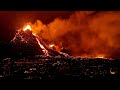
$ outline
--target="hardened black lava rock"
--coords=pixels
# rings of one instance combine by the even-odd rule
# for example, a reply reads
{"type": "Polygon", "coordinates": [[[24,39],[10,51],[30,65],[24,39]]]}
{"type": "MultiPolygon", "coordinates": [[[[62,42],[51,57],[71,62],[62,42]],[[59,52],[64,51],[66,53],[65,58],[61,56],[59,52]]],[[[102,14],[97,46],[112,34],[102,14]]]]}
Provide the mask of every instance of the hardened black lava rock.
{"type": "Polygon", "coordinates": [[[68,57],[56,56],[50,57],[39,55],[35,56],[31,56],[19,58],[7,58],[3,59],[2,68],[3,73],[0,75],[4,77],[1,79],[11,79],[15,80],[19,79],[24,80],[30,79],[31,80],[35,79],[40,80],[120,80],[120,61],[118,60],[103,59],[97,58],[82,58],[68,57]],[[14,60],[15,59],[17,60],[14,60]]]}

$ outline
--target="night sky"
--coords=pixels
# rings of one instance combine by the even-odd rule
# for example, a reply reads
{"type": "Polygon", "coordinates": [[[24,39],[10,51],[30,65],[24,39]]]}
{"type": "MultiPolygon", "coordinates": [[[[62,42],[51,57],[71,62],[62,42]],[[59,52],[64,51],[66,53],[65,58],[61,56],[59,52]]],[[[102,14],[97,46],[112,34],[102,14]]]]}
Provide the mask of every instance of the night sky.
{"type": "Polygon", "coordinates": [[[75,11],[0,11],[0,41],[8,42],[9,41],[14,37],[16,30],[22,27],[25,23],[30,22],[34,23],[37,19],[41,20],[43,23],[47,24],[54,20],[56,17],[63,18],[69,18],[69,16],[75,11]]]}

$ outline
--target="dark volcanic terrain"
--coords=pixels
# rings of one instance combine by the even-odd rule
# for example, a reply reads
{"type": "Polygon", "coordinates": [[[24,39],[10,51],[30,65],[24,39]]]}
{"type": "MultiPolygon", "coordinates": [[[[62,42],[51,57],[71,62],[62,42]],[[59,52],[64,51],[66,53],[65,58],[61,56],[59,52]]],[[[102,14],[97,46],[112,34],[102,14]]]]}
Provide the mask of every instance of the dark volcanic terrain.
{"type": "Polygon", "coordinates": [[[35,55],[37,56],[33,56],[14,58],[5,58],[0,60],[2,60],[1,67],[1,73],[0,78],[3,79],[10,79],[14,80],[19,79],[27,79],[50,80],[120,80],[120,61],[118,60],[109,59],[95,58],[81,58],[56,56],[51,57],[39,55],[35,55]]]}

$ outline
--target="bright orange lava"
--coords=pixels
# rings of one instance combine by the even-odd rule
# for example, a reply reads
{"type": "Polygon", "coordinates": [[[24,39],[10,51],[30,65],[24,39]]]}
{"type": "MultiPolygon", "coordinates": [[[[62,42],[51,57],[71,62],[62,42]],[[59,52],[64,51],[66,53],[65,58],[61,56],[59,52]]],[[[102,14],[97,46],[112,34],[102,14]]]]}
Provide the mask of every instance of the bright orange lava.
{"type": "Polygon", "coordinates": [[[24,27],[23,30],[24,31],[26,31],[28,28],[31,32],[32,29],[30,25],[28,25],[24,27]]]}
{"type": "Polygon", "coordinates": [[[52,48],[54,45],[55,44],[51,44],[48,46],[52,48]]]}

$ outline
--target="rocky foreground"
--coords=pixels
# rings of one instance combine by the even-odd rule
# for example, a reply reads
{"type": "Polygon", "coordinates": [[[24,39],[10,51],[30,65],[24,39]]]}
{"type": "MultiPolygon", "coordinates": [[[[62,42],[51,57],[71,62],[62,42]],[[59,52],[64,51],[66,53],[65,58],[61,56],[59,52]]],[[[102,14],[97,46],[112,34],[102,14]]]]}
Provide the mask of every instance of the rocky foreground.
{"type": "Polygon", "coordinates": [[[99,58],[83,58],[58,56],[51,57],[39,55],[35,55],[37,56],[20,57],[12,58],[2,58],[1,61],[1,69],[0,78],[1,80],[8,79],[16,80],[19,79],[24,79],[24,80],[28,79],[49,80],[120,80],[120,60],[107,59],[99,58]]]}

